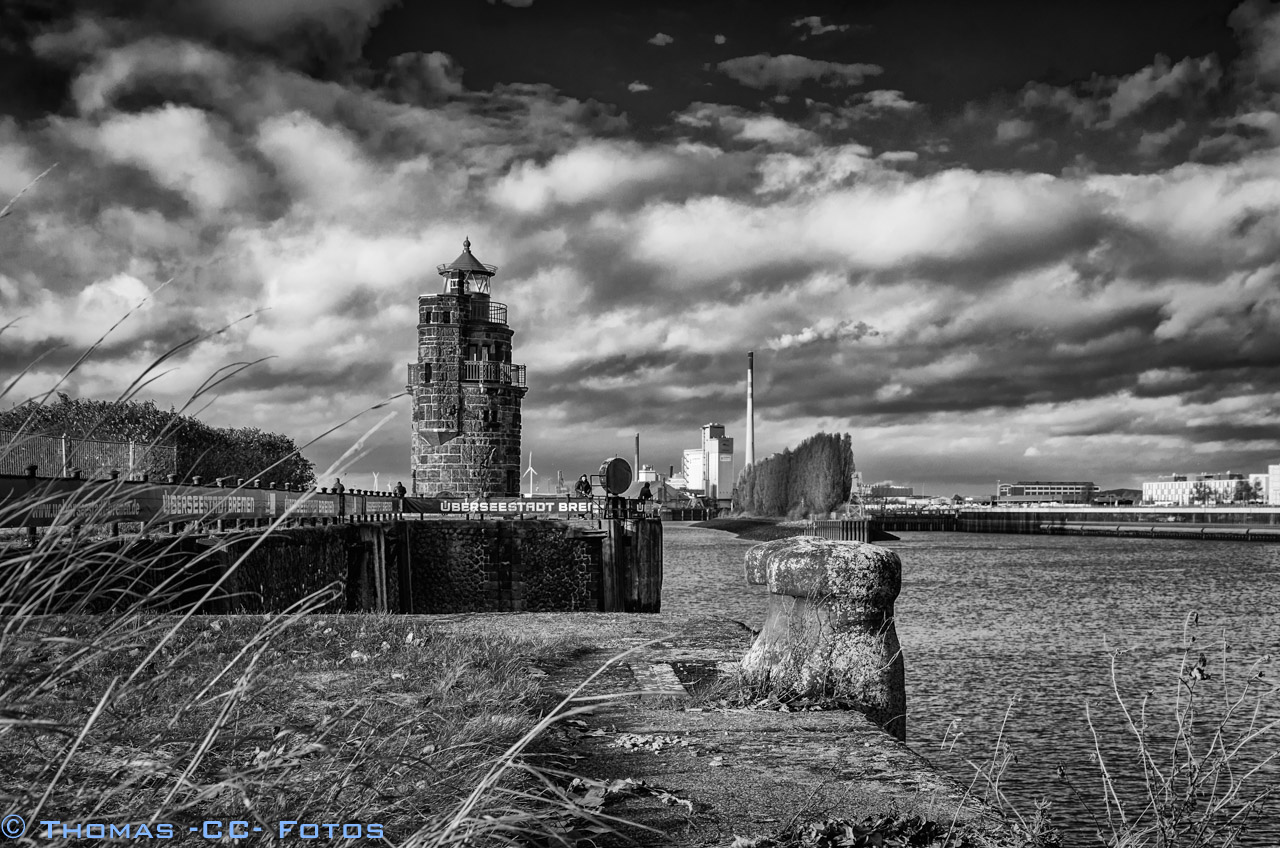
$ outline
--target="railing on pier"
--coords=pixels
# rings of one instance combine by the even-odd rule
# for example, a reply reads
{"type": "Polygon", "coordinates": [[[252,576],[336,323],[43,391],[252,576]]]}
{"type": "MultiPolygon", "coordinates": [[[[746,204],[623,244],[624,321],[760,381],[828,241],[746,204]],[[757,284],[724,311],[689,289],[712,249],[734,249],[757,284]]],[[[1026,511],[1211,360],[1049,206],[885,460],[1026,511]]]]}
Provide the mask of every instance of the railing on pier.
{"type": "Polygon", "coordinates": [[[869,519],[861,519],[823,520],[814,520],[809,522],[806,528],[806,535],[816,536],[827,539],[839,541],[847,541],[868,542],[870,533],[869,519]]]}
{"type": "Polygon", "coordinates": [[[910,532],[923,531],[933,531],[954,532],[958,530],[957,518],[954,512],[930,512],[926,513],[891,512],[878,515],[875,523],[880,529],[891,532],[906,531],[910,532]]]}
{"type": "Polygon", "coordinates": [[[70,476],[73,469],[79,469],[85,478],[107,478],[114,470],[130,480],[145,473],[155,477],[176,473],[176,448],[170,445],[109,441],[77,438],[23,434],[7,430],[0,430],[0,474],[23,475],[31,465],[60,476],[70,476]]]}
{"type": "Polygon", "coordinates": [[[526,366],[507,363],[480,360],[462,362],[463,367],[461,377],[463,381],[500,383],[507,385],[526,386],[526,366]]]}
{"type": "Polygon", "coordinates": [[[665,507],[661,508],[661,517],[670,521],[706,521],[717,517],[718,510],[701,507],[696,508],[665,507]]]}

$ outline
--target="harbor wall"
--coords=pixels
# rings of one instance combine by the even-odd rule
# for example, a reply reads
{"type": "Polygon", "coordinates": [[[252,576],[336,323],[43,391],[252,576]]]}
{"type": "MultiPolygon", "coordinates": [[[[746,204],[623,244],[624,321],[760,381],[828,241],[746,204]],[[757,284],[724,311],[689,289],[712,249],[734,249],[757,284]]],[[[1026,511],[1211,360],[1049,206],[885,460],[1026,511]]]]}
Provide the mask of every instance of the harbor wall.
{"type": "Polygon", "coordinates": [[[1280,507],[1171,507],[1092,508],[1088,507],[1035,509],[1023,508],[1004,508],[962,509],[939,512],[884,514],[871,518],[873,526],[882,531],[930,531],[980,533],[1117,535],[1162,538],[1184,537],[1188,538],[1280,541],[1280,507]]]}
{"type": "Polygon", "coordinates": [[[153,539],[119,537],[66,544],[16,545],[0,550],[0,564],[14,564],[0,580],[0,611],[38,602],[42,612],[97,612],[134,605],[142,597],[155,609],[185,609],[202,599],[201,611],[221,614],[282,612],[303,603],[319,612],[379,611],[417,613],[559,611],[660,612],[663,568],[662,522],[656,519],[630,518],[576,523],[553,519],[506,520],[452,519],[340,524],[317,527],[238,531],[214,535],[195,532],[153,539]],[[330,596],[321,603],[307,598],[326,591],[330,596]]]}

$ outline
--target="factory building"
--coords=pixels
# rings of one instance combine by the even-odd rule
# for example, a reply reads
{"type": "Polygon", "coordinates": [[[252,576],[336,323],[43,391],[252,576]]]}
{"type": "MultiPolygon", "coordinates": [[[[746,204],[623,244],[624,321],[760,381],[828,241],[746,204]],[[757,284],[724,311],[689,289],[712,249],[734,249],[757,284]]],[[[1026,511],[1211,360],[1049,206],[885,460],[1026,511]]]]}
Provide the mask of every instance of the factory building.
{"type": "Polygon", "coordinates": [[[730,496],[734,482],[733,470],[734,464],[734,439],[725,436],[725,429],[722,424],[710,423],[702,427],[701,436],[702,448],[684,449],[682,461],[682,476],[688,491],[715,499],[724,499],[730,496]]]}
{"type": "Polygon", "coordinates": [[[1023,481],[998,484],[997,503],[1041,503],[1048,502],[1082,504],[1090,504],[1097,486],[1091,482],[1023,481]]]}

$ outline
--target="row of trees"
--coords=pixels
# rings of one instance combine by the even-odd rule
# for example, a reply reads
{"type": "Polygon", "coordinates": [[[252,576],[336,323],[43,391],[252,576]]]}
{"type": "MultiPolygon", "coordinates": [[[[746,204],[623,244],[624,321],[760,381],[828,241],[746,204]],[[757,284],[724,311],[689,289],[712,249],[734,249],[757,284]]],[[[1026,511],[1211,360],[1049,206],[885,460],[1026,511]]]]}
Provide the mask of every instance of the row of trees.
{"type": "Polygon", "coordinates": [[[159,409],[150,401],[103,401],[73,398],[59,391],[57,403],[28,402],[0,412],[0,428],[33,435],[68,436],[76,438],[174,446],[177,454],[177,473],[180,479],[198,476],[210,481],[219,477],[252,479],[256,477],[275,482],[307,486],[315,484],[314,465],[302,455],[290,437],[253,428],[214,428],[191,416],[159,409]]]}
{"type": "Polygon", "coordinates": [[[849,499],[853,472],[855,468],[850,435],[819,433],[804,440],[794,450],[788,449],[744,469],[734,487],[734,509],[758,515],[781,516],[788,515],[797,517],[809,514],[830,512],[849,499]]]}
{"type": "Polygon", "coordinates": [[[1189,499],[1191,504],[1202,504],[1209,505],[1227,502],[1240,503],[1247,503],[1255,501],[1265,501],[1266,495],[1260,482],[1251,483],[1246,480],[1238,480],[1229,497],[1225,492],[1201,482],[1192,487],[1189,499]]]}

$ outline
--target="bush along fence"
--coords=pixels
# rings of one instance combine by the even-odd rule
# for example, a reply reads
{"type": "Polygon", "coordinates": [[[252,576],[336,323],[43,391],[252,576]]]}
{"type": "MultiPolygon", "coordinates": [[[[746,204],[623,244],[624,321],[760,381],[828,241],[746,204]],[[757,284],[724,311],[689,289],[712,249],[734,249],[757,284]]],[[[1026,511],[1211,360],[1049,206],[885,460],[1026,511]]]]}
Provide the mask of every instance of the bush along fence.
{"type": "Polygon", "coordinates": [[[29,550],[16,545],[0,551],[0,614],[23,609],[32,612],[101,612],[146,594],[163,600],[165,609],[188,608],[229,572],[200,609],[213,614],[279,612],[328,587],[335,595],[316,611],[383,611],[407,613],[447,613],[481,611],[660,611],[662,572],[662,524],[656,519],[611,520],[607,531],[586,531],[561,520],[442,520],[349,524],[241,532],[214,536],[194,534],[153,540],[115,538],[86,541],[78,550],[74,539],[54,548],[29,550]]]}

